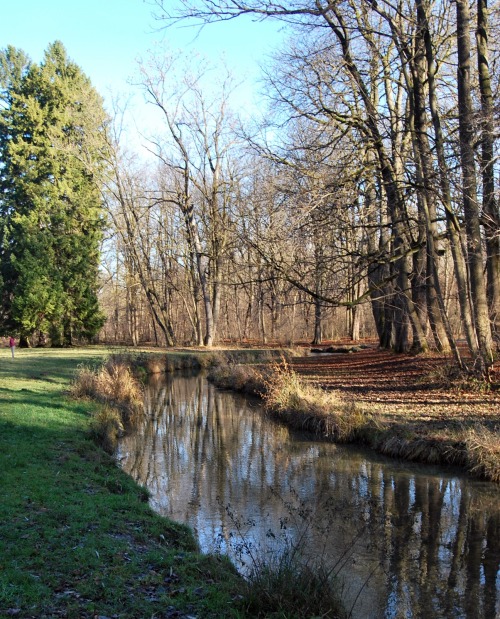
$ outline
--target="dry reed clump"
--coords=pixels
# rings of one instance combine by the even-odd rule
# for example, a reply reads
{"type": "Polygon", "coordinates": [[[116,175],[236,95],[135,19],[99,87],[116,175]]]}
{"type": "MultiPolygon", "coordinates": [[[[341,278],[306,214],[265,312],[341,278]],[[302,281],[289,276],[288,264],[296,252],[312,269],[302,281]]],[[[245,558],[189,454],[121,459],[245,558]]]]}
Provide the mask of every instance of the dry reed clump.
{"type": "Polygon", "coordinates": [[[108,406],[102,406],[92,417],[90,425],[90,431],[92,436],[101,447],[108,453],[114,453],[119,437],[123,436],[124,432],[124,427],[120,413],[116,408],[108,406]]]}
{"type": "Polygon", "coordinates": [[[207,369],[211,368],[216,367],[225,363],[225,359],[223,353],[218,351],[213,351],[209,352],[200,352],[189,356],[192,362],[192,367],[196,367],[200,369],[207,369]]]}
{"type": "Polygon", "coordinates": [[[251,395],[261,396],[265,389],[265,384],[262,370],[255,367],[242,365],[233,365],[223,363],[212,367],[208,374],[208,379],[218,387],[224,389],[229,389],[251,395]]]}
{"type": "Polygon", "coordinates": [[[298,350],[286,349],[227,349],[217,351],[200,353],[196,356],[202,368],[211,368],[219,366],[233,366],[246,364],[257,365],[269,364],[281,359],[285,359],[288,361],[294,356],[301,354],[298,350]]]}
{"type": "Polygon", "coordinates": [[[79,370],[71,388],[71,392],[74,397],[87,397],[103,403],[111,407],[117,408],[121,413],[121,418],[126,425],[134,422],[142,409],[142,389],[138,380],[133,376],[130,366],[124,362],[111,357],[99,370],[95,371],[84,367],[79,370]]]}
{"type": "Polygon", "coordinates": [[[467,460],[467,465],[470,471],[476,475],[485,479],[496,482],[500,482],[500,443],[499,436],[500,428],[496,426],[493,430],[481,425],[471,429],[467,433],[465,437],[465,445],[467,460]]]}
{"type": "Polygon", "coordinates": [[[182,366],[179,359],[175,357],[167,356],[166,361],[165,369],[167,373],[171,373],[176,371],[182,369],[182,366]]]}
{"type": "Polygon", "coordinates": [[[169,373],[175,372],[181,370],[197,370],[209,367],[213,363],[212,358],[217,353],[167,353],[165,357],[165,371],[169,373]]]}
{"type": "Polygon", "coordinates": [[[143,382],[147,380],[147,376],[161,374],[167,372],[167,355],[158,353],[147,353],[143,352],[137,353],[116,353],[110,357],[114,362],[122,364],[130,368],[133,374],[143,382]]]}
{"type": "Polygon", "coordinates": [[[83,398],[92,398],[94,394],[95,390],[96,375],[95,371],[88,367],[82,366],[79,367],[75,378],[70,387],[70,392],[73,397],[78,399],[83,398]]]}
{"type": "Polygon", "coordinates": [[[425,438],[421,438],[417,437],[409,438],[402,437],[397,434],[390,434],[387,436],[383,436],[381,440],[374,442],[372,446],[379,452],[392,457],[400,458],[405,460],[430,464],[459,464],[463,458],[462,452],[450,441],[434,439],[429,437],[425,438]]]}
{"type": "Polygon", "coordinates": [[[144,368],[148,375],[155,375],[164,373],[166,370],[166,360],[165,356],[152,355],[150,356],[145,356],[144,363],[144,368]]]}
{"type": "Polygon", "coordinates": [[[295,428],[306,430],[340,442],[348,442],[364,435],[371,423],[371,417],[354,403],[341,401],[337,395],[306,384],[289,366],[285,360],[281,363],[272,366],[272,371],[265,381],[265,391],[263,395],[266,408],[295,428]]]}

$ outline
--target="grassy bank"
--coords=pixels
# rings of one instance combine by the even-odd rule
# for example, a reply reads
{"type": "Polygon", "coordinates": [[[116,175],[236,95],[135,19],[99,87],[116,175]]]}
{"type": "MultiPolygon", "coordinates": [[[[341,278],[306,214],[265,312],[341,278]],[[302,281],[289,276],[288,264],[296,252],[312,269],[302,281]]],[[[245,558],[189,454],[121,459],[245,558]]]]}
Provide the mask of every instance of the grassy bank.
{"type": "MultiPolygon", "coordinates": [[[[285,363],[255,368],[224,364],[213,369],[210,374],[211,380],[220,387],[260,396],[268,412],[293,428],[311,432],[322,438],[338,442],[356,442],[364,444],[385,455],[416,462],[461,466],[472,476],[500,483],[500,427],[490,420],[466,424],[462,416],[441,414],[438,422],[430,422],[402,412],[398,413],[398,405],[391,404],[397,410],[395,415],[387,415],[387,406],[358,403],[352,398],[346,398],[335,391],[327,391],[311,384],[285,363]]],[[[467,410],[467,398],[465,394],[463,408],[467,410]]],[[[404,396],[401,396],[400,412],[404,404],[404,396]]]]}
{"type": "Polygon", "coordinates": [[[0,504],[0,616],[41,619],[61,617],[80,619],[103,617],[111,619],[250,617],[293,619],[312,615],[335,619],[343,615],[334,578],[301,562],[299,549],[293,549],[293,560],[284,559],[277,565],[263,561],[247,580],[242,579],[227,559],[200,554],[191,530],[157,515],[147,506],[148,494],[116,466],[114,459],[96,444],[96,434],[102,440],[102,426],[127,424],[137,412],[136,376],[184,368],[212,366],[239,358],[248,362],[274,359],[278,353],[252,351],[143,353],[88,349],[68,350],[19,350],[12,361],[9,350],[0,350],[0,457],[2,497],[0,504]],[[74,378],[78,373],[81,379],[77,387],[74,378]],[[136,378],[128,373],[132,365],[136,378]]]}
{"type": "Polygon", "coordinates": [[[2,498],[0,505],[0,617],[73,617],[81,619],[99,616],[127,618],[196,616],[201,617],[240,616],[238,609],[241,581],[227,561],[198,554],[193,536],[187,528],[155,515],[148,506],[146,494],[116,466],[113,460],[90,439],[89,428],[91,403],[71,400],[65,394],[77,366],[83,362],[91,364],[101,362],[106,352],[95,349],[82,351],[19,350],[12,362],[9,350],[0,350],[0,461],[2,498]]]}
{"type": "Polygon", "coordinates": [[[196,348],[189,348],[185,349],[175,349],[163,352],[156,349],[115,351],[117,360],[122,359],[133,368],[135,374],[139,376],[193,369],[195,370],[206,369],[229,365],[248,364],[268,364],[278,361],[283,358],[289,359],[301,352],[293,349],[249,348],[214,348],[210,349],[196,348]]]}

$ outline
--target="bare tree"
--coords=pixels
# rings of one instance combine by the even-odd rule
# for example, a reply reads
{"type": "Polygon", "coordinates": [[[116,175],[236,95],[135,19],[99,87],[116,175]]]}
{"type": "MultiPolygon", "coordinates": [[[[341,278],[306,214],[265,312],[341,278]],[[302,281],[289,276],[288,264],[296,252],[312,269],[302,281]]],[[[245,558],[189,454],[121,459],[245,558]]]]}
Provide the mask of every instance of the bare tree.
{"type": "Polygon", "coordinates": [[[496,339],[500,339],[500,215],[498,201],[495,195],[495,146],[494,97],[489,62],[489,15],[487,0],[477,0],[477,28],[476,33],[479,87],[481,99],[481,116],[480,120],[481,134],[481,148],[480,159],[482,175],[482,202],[483,220],[486,233],[487,263],[487,291],[491,318],[496,339]]]}
{"type": "MultiPolygon", "coordinates": [[[[498,321],[499,218],[494,185],[494,139],[493,93],[488,62],[488,12],[485,0],[477,0],[478,91],[482,110],[473,108],[475,80],[471,59],[471,19],[468,2],[456,2],[457,38],[445,26],[455,20],[448,5],[427,0],[403,1],[396,6],[384,0],[374,3],[367,0],[298,0],[284,4],[268,0],[182,0],[180,9],[172,13],[161,0],[157,1],[161,17],[171,21],[189,19],[198,25],[248,15],[263,19],[278,19],[306,34],[312,44],[311,53],[302,57],[302,64],[284,89],[284,80],[272,75],[273,83],[293,117],[302,116],[316,123],[330,122],[351,131],[356,128],[360,152],[371,153],[370,167],[378,171],[379,182],[361,184],[370,203],[385,201],[390,230],[387,277],[393,278],[384,291],[371,276],[372,296],[377,325],[382,325],[379,303],[393,285],[393,336],[396,350],[406,350],[408,318],[417,349],[425,349],[425,320],[428,313],[436,344],[444,350],[450,344],[460,364],[441,288],[439,262],[442,242],[438,209],[445,213],[447,238],[453,256],[463,330],[471,352],[485,372],[493,360],[490,320],[498,321]],[[453,173],[447,163],[451,156],[461,174],[462,209],[456,208],[450,183],[453,173]],[[440,71],[456,62],[458,88],[438,81],[440,71]],[[478,191],[475,130],[480,116],[481,185],[478,191]],[[427,313],[421,300],[422,290],[426,290],[427,313]],[[459,148],[456,152],[454,132],[458,128],[459,148]],[[434,132],[433,141],[428,138],[430,121],[434,132]],[[316,63],[320,54],[329,62],[316,63]],[[483,274],[485,267],[488,274],[487,288],[483,274]],[[482,214],[477,202],[482,195],[482,214]]],[[[377,249],[377,238],[371,233],[368,243],[372,256],[377,249]]],[[[370,269],[370,274],[380,274],[380,255],[370,269]]],[[[383,221],[383,208],[378,213],[370,222],[383,221]]]]}
{"type": "Polygon", "coordinates": [[[477,196],[477,180],[475,166],[474,139],[474,113],[472,101],[471,84],[470,18],[468,0],[456,0],[457,16],[457,39],[458,67],[457,71],[460,151],[462,178],[462,194],[467,242],[467,246],[473,309],[481,362],[483,371],[493,363],[492,341],[485,282],[483,273],[484,261],[480,224],[480,215],[477,196]]]}
{"type": "Polygon", "coordinates": [[[166,56],[153,57],[148,65],[141,64],[142,85],[149,99],[161,112],[166,128],[166,138],[158,136],[150,140],[151,149],[160,161],[165,173],[173,182],[164,184],[161,199],[176,206],[182,215],[185,233],[190,252],[189,261],[195,295],[200,291],[204,312],[204,345],[211,346],[215,341],[222,294],[222,276],[231,241],[230,205],[233,194],[235,181],[230,152],[234,145],[228,102],[231,90],[231,78],[227,76],[210,103],[207,85],[210,79],[209,68],[200,64],[195,73],[187,69],[180,56],[166,56]]]}
{"type": "Polygon", "coordinates": [[[172,318],[171,296],[173,291],[170,275],[174,262],[171,234],[172,217],[155,203],[151,179],[145,169],[136,167],[132,159],[121,152],[118,140],[110,137],[110,150],[112,159],[108,162],[109,176],[104,197],[108,213],[113,223],[114,231],[121,238],[120,246],[126,270],[126,290],[128,298],[127,311],[130,320],[132,341],[137,344],[136,328],[132,326],[136,320],[136,285],[140,285],[147,299],[150,311],[168,346],[175,346],[176,340],[172,318]]]}

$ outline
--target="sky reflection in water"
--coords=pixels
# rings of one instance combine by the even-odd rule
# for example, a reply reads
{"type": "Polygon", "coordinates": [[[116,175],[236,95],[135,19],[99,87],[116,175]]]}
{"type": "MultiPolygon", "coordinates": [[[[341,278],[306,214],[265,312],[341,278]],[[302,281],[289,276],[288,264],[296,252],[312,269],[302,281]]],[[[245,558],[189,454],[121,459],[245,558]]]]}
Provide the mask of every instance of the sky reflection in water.
{"type": "Polygon", "coordinates": [[[348,609],[355,603],[353,617],[394,619],[414,617],[489,619],[500,617],[500,491],[497,486],[466,479],[444,470],[399,463],[356,448],[312,441],[266,419],[259,406],[233,394],[216,391],[203,377],[168,376],[148,386],[145,401],[146,417],[135,434],[122,440],[118,455],[122,468],[150,490],[152,507],[170,519],[187,523],[195,530],[202,550],[227,552],[243,572],[252,565],[252,557],[271,555],[286,546],[300,543],[312,559],[322,558],[339,573],[348,609]]]}

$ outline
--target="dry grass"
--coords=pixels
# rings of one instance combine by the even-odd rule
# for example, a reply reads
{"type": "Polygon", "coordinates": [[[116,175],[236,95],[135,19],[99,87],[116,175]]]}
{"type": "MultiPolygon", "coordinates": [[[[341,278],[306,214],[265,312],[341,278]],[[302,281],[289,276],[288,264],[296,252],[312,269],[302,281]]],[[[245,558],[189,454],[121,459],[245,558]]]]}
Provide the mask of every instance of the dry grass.
{"type": "Polygon", "coordinates": [[[150,355],[145,358],[144,368],[148,375],[155,375],[164,373],[166,370],[166,361],[165,356],[154,355],[150,355]]]}
{"type": "Polygon", "coordinates": [[[500,482],[500,454],[499,427],[492,430],[484,426],[478,426],[466,432],[465,445],[467,456],[467,464],[470,471],[477,476],[485,478],[495,482],[500,482]]]}
{"type": "Polygon", "coordinates": [[[139,381],[135,378],[129,365],[124,361],[118,358],[111,357],[99,370],[95,371],[85,367],[80,368],[71,387],[71,395],[78,398],[90,398],[120,411],[122,423],[129,425],[134,423],[142,410],[142,389],[139,381]]]}
{"type": "Polygon", "coordinates": [[[335,393],[325,391],[306,383],[291,368],[284,359],[280,364],[272,365],[272,370],[265,382],[265,391],[263,396],[266,408],[295,428],[311,431],[324,437],[340,442],[349,442],[361,437],[371,425],[371,416],[353,403],[341,400],[335,393]]]}
{"type": "Polygon", "coordinates": [[[405,460],[430,464],[450,464],[459,465],[464,463],[464,452],[462,447],[454,441],[430,437],[421,437],[417,436],[403,437],[396,433],[390,428],[385,428],[380,434],[380,436],[371,441],[371,446],[381,453],[385,455],[405,460]]]}
{"type": "Polygon", "coordinates": [[[224,364],[214,367],[207,377],[220,388],[229,389],[262,397],[266,410],[293,428],[312,432],[338,442],[349,442],[362,436],[371,424],[371,417],[352,402],[341,401],[334,393],[325,391],[308,384],[293,371],[284,357],[280,363],[274,363],[268,366],[251,366],[224,364]]]}
{"type": "Polygon", "coordinates": [[[192,355],[188,354],[167,354],[165,357],[166,362],[165,367],[165,371],[169,373],[181,370],[199,369],[204,367],[201,355],[193,354],[192,355]]]}
{"type": "Polygon", "coordinates": [[[94,439],[106,452],[111,454],[115,452],[119,438],[124,434],[124,428],[121,416],[119,410],[110,406],[102,406],[92,417],[90,428],[91,434],[94,439]]]}
{"type": "Polygon", "coordinates": [[[258,367],[243,365],[231,365],[224,362],[211,368],[208,374],[208,379],[221,389],[229,389],[250,395],[257,396],[262,396],[265,391],[265,385],[264,370],[258,367]]]}

